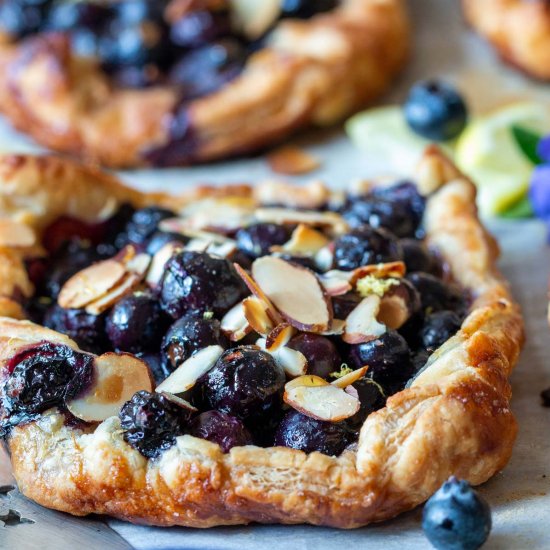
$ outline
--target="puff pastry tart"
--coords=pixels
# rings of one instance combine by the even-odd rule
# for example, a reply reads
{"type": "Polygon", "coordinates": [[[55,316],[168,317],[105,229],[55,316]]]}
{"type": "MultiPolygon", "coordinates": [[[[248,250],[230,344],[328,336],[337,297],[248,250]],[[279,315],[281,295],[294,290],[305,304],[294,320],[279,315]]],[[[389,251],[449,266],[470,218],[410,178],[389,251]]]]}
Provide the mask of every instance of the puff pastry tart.
{"type": "Polygon", "coordinates": [[[175,0],[122,0],[118,2],[54,2],[47,0],[24,2],[6,0],[0,7],[0,109],[15,126],[45,146],[114,167],[183,165],[252,152],[278,141],[295,130],[308,125],[327,125],[335,122],[382,94],[405,61],[409,44],[409,25],[403,0],[175,0]]]}
{"type": "Polygon", "coordinates": [[[0,430],[10,450],[14,473],[22,493],[43,505],[74,514],[105,513],[139,523],[203,527],[254,522],[307,523],[351,528],[390,518],[425,501],[451,473],[478,485],[507,464],[517,430],[510,408],[509,376],[523,341],[522,316],[495,264],[498,248],[477,219],[474,186],[436,149],[427,150],[414,180],[379,186],[365,183],[346,193],[332,193],[319,183],[297,188],[273,183],[250,187],[202,188],[178,197],[140,194],[121,185],[111,177],[53,157],[10,156],[0,159],[0,314],[0,430]]]}
{"type": "Polygon", "coordinates": [[[494,46],[501,57],[506,61],[534,77],[543,80],[550,80],[550,3],[545,0],[485,0],[481,2],[474,0],[462,0],[464,10],[466,18],[471,25],[494,46]]]}

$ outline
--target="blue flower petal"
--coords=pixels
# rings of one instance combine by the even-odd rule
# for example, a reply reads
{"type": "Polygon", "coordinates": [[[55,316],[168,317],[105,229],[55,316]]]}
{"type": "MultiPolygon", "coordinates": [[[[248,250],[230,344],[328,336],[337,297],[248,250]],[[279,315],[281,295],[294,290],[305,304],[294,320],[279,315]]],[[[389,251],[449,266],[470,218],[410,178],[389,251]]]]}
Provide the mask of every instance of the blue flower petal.
{"type": "Polygon", "coordinates": [[[537,217],[544,219],[550,219],[550,164],[544,164],[535,167],[531,177],[531,185],[529,191],[529,197],[533,207],[533,209],[537,217]]]}
{"type": "Polygon", "coordinates": [[[537,153],[540,158],[543,162],[550,163],[550,135],[547,135],[539,140],[537,147],[537,153]]]}

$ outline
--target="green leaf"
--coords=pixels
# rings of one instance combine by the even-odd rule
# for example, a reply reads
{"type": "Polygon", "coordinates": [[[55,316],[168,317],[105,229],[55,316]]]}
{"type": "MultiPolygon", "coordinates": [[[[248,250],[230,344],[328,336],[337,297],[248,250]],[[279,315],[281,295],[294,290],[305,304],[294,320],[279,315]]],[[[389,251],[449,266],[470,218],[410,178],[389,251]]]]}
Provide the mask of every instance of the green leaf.
{"type": "Polygon", "coordinates": [[[530,218],[534,216],[534,214],[532,206],[528,196],[526,195],[515,203],[509,208],[505,211],[500,214],[500,217],[508,219],[515,219],[530,218]]]}
{"type": "Polygon", "coordinates": [[[523,127],[514,124],[511,128],[512,134],[518,146],[527,159],[536,165],[541,164],[542,162],[537,153],[537,146],[542,136],[539,134],[523,127]]]}

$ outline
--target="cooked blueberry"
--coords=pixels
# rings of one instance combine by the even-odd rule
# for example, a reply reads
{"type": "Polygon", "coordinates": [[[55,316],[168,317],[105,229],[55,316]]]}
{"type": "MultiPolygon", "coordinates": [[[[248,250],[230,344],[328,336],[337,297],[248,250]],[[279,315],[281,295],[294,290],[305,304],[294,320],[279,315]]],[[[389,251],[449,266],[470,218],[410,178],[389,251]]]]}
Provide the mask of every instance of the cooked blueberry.
{"type": "Polygon", "coordinates": [[[200,313],[211,312],[217,317],[221,318],[226,311],[234,305],[247,294],[247,289],[231,263],[225,259],[214,257],[206,253],[182,251],[171,258],[166,264],[165,271],[161,284],[161,304],[165,311],[176,320],[188,312],[196,312],[200,313]]]}
{"type": "Polygon", "coordinates": [[[90,384],[92,375],[93,356],[77,352],[67,346],[49,343],[43,343],[24,350],[11,359],[6,366],[7,376],[0,390],[1,405],[0,410],[0,434],[12,426],[54,406],[62,406],[66,400],[73,397],[90,384]]]}
{"type": "Polygon", "coordinates": [[[135,355],[147,364],[153,376],[154,380],[157,385],[164,381],[171,373],[173,371],[166,368],[159,353],[151,352],[146,352],[142,353],[138,353],[135,355]]]}
{"type": "Polygon", "coordinates": [[[426,364],[431,354],[425,350],[419,350],[418,352],[414,353],[412,357],[412,361],[415,373],[419,373],[426,364]]]}
{"type": "Polygon", "coordinates": [[[198,10],[194,11],[190,11],[180,18],[172,23],[170,31],[170,37],[173,43],[179,46],[187,48],[194,48],[201,45],[208,44],[219,38],[230,34],[231,28],[231,24],[228,11],[224,10],[209,11],[205,10],[198,10]]]}
{"type": "Polygon", "coordinates": [[[37,0],[33,1],[23,0],[4,0],[0,4],[0,30],[5,32],[18,38],[39,31],[41,27],[50,4],[52,0],[37,0]]]}
{"type": "Polygon", "coordinates": [[[336,347],[331,340],[320,335],[308,333],[301,333],[291,339],[288,344],[289,348],[294,349],[302,353],[307,358],[307,373],[326,378],[332,373],[340,370],[342,361],[336,347]]]}
{"type": "Polygon", "coordinates": [[[468,115],[466,104],[460,94],[449,84],[439,81],[432,80],[418,83],[411,90],[404,106],[404,110],[406,121],[413,131],[429,140],[444,141],[457,137],[465,127],[468,115]]]}
{"type": "Polygon", "coordinates": [[[182,234],[169,232],[157,231],[151,235],[146,247],[146,252],[151,255],[153,255],[161,249],[165,245],[169,243],[180,243],[183,245],[187,243],[190,240],[182,234]]]}
{"type": "Polygon", "coordinates": [[[190,312],[185,315],[173,324],[166,334],[163,340],[161,350],[163,362],[168,370],[174,370],[197,351],[211,345],[219,345],[223,347],[228,347],[229,343],[227,339],[221,331],[219,321],[211,316],[198,313],[190,312]]]}
{"type": "Polygon", "coordinates": [[[354,292],[349,292],[342,295],[332,297],[332,304],[333,308],[334,318],[342,320],[347,318],[347,317],[356,306],[360,303],[362,299],[360,295],[354,292]]]}
{"type": "Polygon", "coordinates": [[[189,410],[180,406],[159,393],[150,393],[145,390],[135,393],[132,399],[124,404],[119,413],[124,440],[146,457],[151,458],[157,457],[160,453],[175,444],[175,438],[187,431],[191,415],[189,410]]]}
{"type": "Polygon", "coordinates": [[[422,272],[431,272],[434,267],[435,261],[424,243],[415,239],[407,238],[400,241],[403,252],[403,257],[406,267],[407,272],[409,273],[421,271],[422,272]]]}
{"type": "Polygon", "coordinates": [[[442,486],[427,502],[423,511],[422,526],[425,534],[432,545],[439,550],[475,550],[481,547],[488,538],[492,525],[491,512],[488,503],[464,480],[459,480],[452,475],[442,486]]]}
{"type": "Polygon", "coordinates": [[[420,332],[420,337],[423,345],[429,352],[433,352],[454,335],[460,329],[461,323],[461,319],[454,311],[438,311],[427,316],[420,332]]]}
{"type": "Polygon", "coordinates": [[[236,239],[238,248],[253,258],[257,258],[270,253],[270,247],[277,245],[281,245],[287,242],[291,235],[291,229],[287,226],[271,223],[258,223],[241,229],[237,232],[236,239]]]}
{"type": "Polygon", "coordinates": [[[338,6],[339,2],[338,0],[283,0],[281,4],[282,13],[284,17],[301,18],[307,19],[319,13],[330,11],[334,9],[338,6]]]}
{"type": "Polygon", "coordinates": [[[126,226],[127,242],[139,245],[145,243],[157,231],[159,223],[163,220],[174,216],[173,212],[164,208],[154,207],[148,207],[135,211],[131,218],[126,226]]]}
{"type": "Polygon", "coordinates": [[[273,410],[280,409],[283,389],[286,379],[282,367],[276,363],[270,354],[252,347],[243,346],[228,350],[220,357],[212,369],[205,374],[197,383],[197,390],[202,393],[202,400],[210,408],[245,419],[253,415],[266,414],[273,410]]]}
{"type": "Polygon", "coordinates": [[[226,454],[232,447],[252,444],[252,439],[250,434],[242,422],[234,416],[217,411],[207,411],[197,416],[191,423],[190,432],[193,436],[205,439],[218,444],[226,454]]]}
{"type": "Polygon", "coordinates": [[[90,314],[82,309],[65,309],[55,304],[48,309],[44,318],[44,325],[52,329],[67,335],[77,343],[80,348],[86,351],[94,353],[102,353],[107,348],[107,339],[105,335],[105,320],[103,315],[96,315],[90,314]]]}
{"type": "Polygon", "coordinates": [[[365,265],[381,263],[402,260],[402,251],[398,241],[391,233],[381,229],[377,229],[367,226],[362,226],[338,238],[334,243],[334,254],[333,267],[340,270],[349,271],[365,265]]]}
{"type": "Polygon", "coordinates": [[[157,298],[149,291],[136,291],[117,302],[111,310],[106,319],[106,332],[113,347],[118,351],[123,351],[135,353],[153,350],[159,346],[167,323],[157,298]]]}
{"type": "Polygon", "coordinates": [[[364,377],[353,384],[353,386],[357,391],[360,402],[360,409],[355,415],[347,420],[347,423],[350,428],[359,429],[369,415],[379,409],[385,406],[386,400],[386,396],[382,387],[372,379],[368,377],[364,377]]]}
{"type": "Polygon", "coordinates": [[[454,285],[450,283],[446,283],[434,276],[427,273],[418,272],[407,275],[407,279],[414,285],[419,292],[421,297],[421,305],[422,311],[430,313],[443,310],[449,310],[463,312],[466,306],[466,301],[462,292],[454,285]]]}
{"type": "Polygon", "coordinates": [[[282,253],[277,256],[288,262],[296,264],[309,269],[312,271],[317,272],[319,271],[319,269],[315,262],[313,258],[309,256],[293,255],[292,254],[282,253]]]}
{"type": "Polygon", "coordinates": [[[149,20],[161,20],[163,17],[163,12],[170,0],[120,0],[112,4],[112,7],[116,12],[119,19],[126,24],[133,24],[143,22],[149,20]]]}
{"type": "Polygon", "coordinates": [[[99,41],[99,35],[86,27],[79,27],[71,31],[71,47],[74,54],[84,57],[95,57],[98,55],[99,41]]]}
{"type": "Polygon", "coordinates": [[[317,451],[327,455],[336,456],[341,454],[350,441],[350,433],[345,423],[336,423],[317,420],[302,414],[292,409],[283,418],[275,435],[274,445],[287,447],[300,450],[309,453],[317,451]]]}
{"type": "Polygon", "coordinates": [[[419,193],[417,185],[408,181],[404,181],[390,186],[386,186],[376,187],[372,190],[372,194],[377,197],[386,199],[391,202],[398,202],[410,209],[411,214],[415,220],[415,224],[419,224],[423,216],[425,208],[425,198],[419,193]]]}
{"type": "Polygon", "coordinates": [[[368,365],[367,377],[371,378],[381,386],[388,396],[396,391],[399,391],[413,374],[409,348],[405,339],[395,331],[389,330],[379,338],[360,344],[350,345],[348,360],[351,367],[356,368],[368,365]]]}
{"type": "Polygon", "coordinates": [[[108,7],[96,2],[84,1],[78,2],[55,2],[49,11],[46,22],[46,26],[48,30],[72,31],[80,27],[84,27],[97,32],[112,12],[108,7]]]}
{"type": "MultiPolygon", "coordinates": [[[[226,38],[184,53],[179,59],[174,62],[169,74],[169,81],[174,84],[180,86],[185,100],[189,100],[212,93],[219,89],[239,75],[247,58],[247,51],[239,42],[233,39],[226,38]]],[[[186,147],[192,147],[192,141],[186,128],[184,132],[180,129],[172,129],[173,136],[177,133],[179,140],[179,135],[186,134],[186,147]]]]}
{"type": "Polygon", "coordinates": [[[87,247],[99,244],[106,235],[104,224],[90,224],[74,218],[68,217],[60,217],[46,227],[43,233],[42,242],[47,251],[51,254],[55,253],[72,242],[88,242],[87,247]]]}

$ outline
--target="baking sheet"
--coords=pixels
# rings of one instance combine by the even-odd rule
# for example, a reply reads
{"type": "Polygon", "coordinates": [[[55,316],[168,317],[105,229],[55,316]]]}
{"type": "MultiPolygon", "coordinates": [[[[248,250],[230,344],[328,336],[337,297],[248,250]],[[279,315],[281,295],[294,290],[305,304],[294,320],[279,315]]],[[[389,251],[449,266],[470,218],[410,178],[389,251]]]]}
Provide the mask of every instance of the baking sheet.
{"type": "MultiPolygon", "coordinates": [[[[550,258],[546,244],[545,228],[538,222],[493,222],[489,225],[499,239],[503,252],[501,266],[527,316],[527,346],[512,379],[514,395],[512,405],[520,425],[519,435],[511,462],[506,469],[480,488],[493,507],[494,527],[486,549],[550,549],[550,536],[547,525],[550,506],[550,409],[541,408],[538,393],[550,385],[549,340],[545,317],[546,276],[550,271],[550,258]]],[[[466,32],[456,0],[411,0],[410,5],[416,29],[415,56],[394,91],[385,98],[385,102],[401,102],[410,84],[420,78],[443,76],[455,81],[466,94],[474,111],[481,111],[510,99],[534,97],[549,100],[549,87],[536,85],[518,74],[503,68],[482,41],[466,32]]],[[[342,531],[304,526],[251,526],[201,530],[177,528],[161,529],[139,527],[112,520],[107,523],[137,549],[175,549],[244,550],[268,545],[273,549],[328,549],[345,545],[387,549],[430,548],[420,529],[420,511],[416,510],[384,524],[353,531],[342,531]]],[[[0,529],[0,548],[19,550],[35,548],[75,549],[73,530],[79,532],[79,546],[83,548],[123,548],[115,535],[111,538],[98,527],[95,531],[108,538],[94,539],[89,536],[94,524],[28,505],[24,512],[37,523],[0,529]]],[[[324,161],[317,175],[335,187],[343,187],[355,178],[405,171],[405,166],[389,169],[368,158],[349,144],[340,129],[306,134],[295,140],[324,161]]],[[[175,191],[182,186],[199,183],[221,183],[251,181],[273,177],[262,156],[203,167],[160,171],[148,170],[122,173],[123,179],[141,188],[159,188],[175,191]]],[[[0,150],[27,151],[40,150],[27,139],[12,131],[0,120],[0,150]]],[[[0,498],[0,514],[7,505],[6,499],[0,498]]],[[[311,174],[296,180],[311,180],[311,174]]]]}

